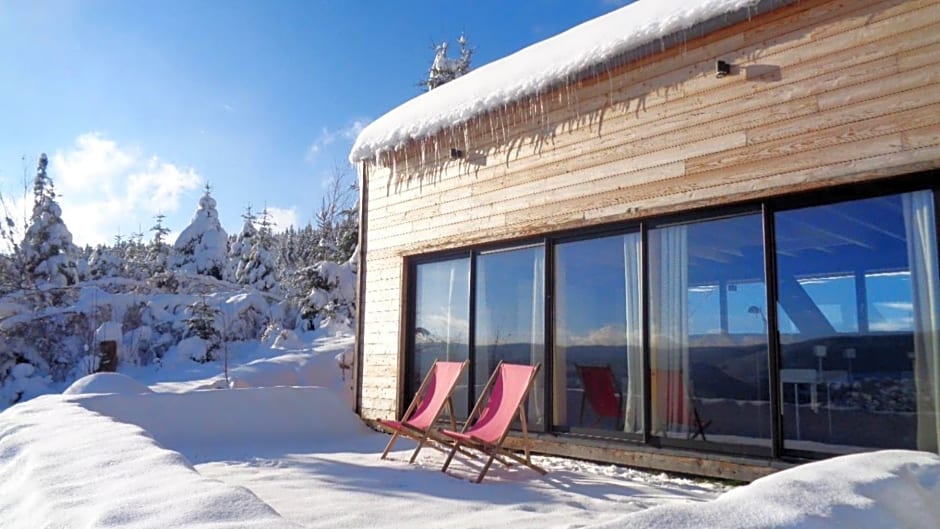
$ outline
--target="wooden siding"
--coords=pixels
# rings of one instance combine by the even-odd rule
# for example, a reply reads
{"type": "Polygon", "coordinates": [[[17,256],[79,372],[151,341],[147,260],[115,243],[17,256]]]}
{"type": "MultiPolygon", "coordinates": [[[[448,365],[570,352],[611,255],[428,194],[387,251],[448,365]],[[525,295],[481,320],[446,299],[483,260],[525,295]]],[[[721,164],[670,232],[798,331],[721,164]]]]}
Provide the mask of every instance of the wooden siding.
{"type": "Polygon", "coordinates": [[[641,60],[611,69],[609,73],[523,102],[392,154],[368,169],[367,275],[365,282],[361,414],[366,418],[390,417],[398,411],[404,256],[728,203],[879,178],[940,167],[940,1],[806,0],[641,60]],[[712,74],[717,58],[733,63],[732,75],[719,79],[712,74]],[[451,147],[465,151],[464,159],[450,160],[451,147]]]}

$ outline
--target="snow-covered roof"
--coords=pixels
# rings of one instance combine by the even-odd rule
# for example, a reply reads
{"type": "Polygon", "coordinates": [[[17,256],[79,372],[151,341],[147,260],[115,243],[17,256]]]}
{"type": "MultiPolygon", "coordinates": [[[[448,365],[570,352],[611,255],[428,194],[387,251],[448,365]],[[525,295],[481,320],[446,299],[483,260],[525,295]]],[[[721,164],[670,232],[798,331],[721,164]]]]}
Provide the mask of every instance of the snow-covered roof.
{"type": "Polygon", "coordinates": [[[371,158],[382,152],[400,147],[411,141],[427,138],[446,128],[464,123],[474,117],[548,90],[564,83],[577,80],[619,57],[642,51],[645,46],[655,45],[656,52],[686,40],[790,3],[795,0],[640,0],[608,14],[586,22],[560,34],[532,45],[506,57],[480,67],[466,75],[408,101],[373,122],[360,133],[348,157],[352,163],[371,158]],[[696,27],[702,32],[685,33],[696,27]]]}

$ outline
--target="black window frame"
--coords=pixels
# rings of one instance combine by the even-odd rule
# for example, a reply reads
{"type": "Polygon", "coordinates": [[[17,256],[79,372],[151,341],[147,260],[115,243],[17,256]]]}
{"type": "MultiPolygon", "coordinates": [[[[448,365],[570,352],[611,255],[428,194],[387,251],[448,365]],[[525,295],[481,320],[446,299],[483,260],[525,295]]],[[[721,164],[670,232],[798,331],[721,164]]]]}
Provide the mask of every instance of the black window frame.
{"type": "MultiPolygon", "coordinates": [[[[476,258],[482,252],[537,245],[544,248],[544,338],[545,356],[542,372],[545,381],[544,402],[545,417],[541,431],[529,432],[554,435],[562,439],[584,437],[610,441],[610,448],[635,446],[682,449],[696,452],[760,457],[773,460],[794,461],[818,460],[836,455],[830,452],[785,449],[779,391],[770,390],[771,424],[770,447],[657,437],[651,434],[650,344],[649,253],[648,233],[650,229],[758,213],[762,221],[767,330],[768,372],[770,388],[778,388],[780,381],[781,354],[779,341],[775,214],[783,211],[834,204],[847,201],[896,195],[917,191],[932,191],[934,200],[936,232],[940,235],[940,171],[932,170],[864,181],[843,183],[769,197],[694,208],[681,212],[544,233],[538,235],[406,256],[403,262],[403,313],[400,329],[403,339],[399,340],[399,370],[398,407],[408,398],[406,384],[412,375],[410,357],[414,350],[415,297],[416,291],[415,273],[417,265],[463,258],[470,258],[469,349],[471,364],[475,361],[476,279],[476,258]],[[639,232],[641,240],[640,301],[642,315],[643,359],[643,434],[593,429],[552,427],[555,311],[555,245],[564,243],[639,232]]],[[[469,369],[468,407],[476,401],[474,373],[469,369]]]]}

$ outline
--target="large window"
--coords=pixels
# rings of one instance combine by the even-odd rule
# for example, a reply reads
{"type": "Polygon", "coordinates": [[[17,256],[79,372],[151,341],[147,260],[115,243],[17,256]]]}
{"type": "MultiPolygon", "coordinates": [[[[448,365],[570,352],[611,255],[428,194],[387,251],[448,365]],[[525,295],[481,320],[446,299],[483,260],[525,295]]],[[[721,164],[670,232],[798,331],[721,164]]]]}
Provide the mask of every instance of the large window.
{"type": "MultiPolygon", "coordinates": [[[[500,361],[519,364],[544,364],[544,321],[545,315],[544,296],[544,247],[540,245],[481,253],[476,259],[476,272],[475,351],[474,370],[476,390],[474,394],[479,395],[500,361]]],[[[544,370],[542,370],[529,397],[527,415],[530,425],[544,425],[544,370]]]]}
{"type": "Polygon", "coordinates": [[[740,444],[758,444],[768,446],[771,432],[768,373],[768,362],[762,224],[761,215],[754,214],[723,219],[657,228],[649,231],[650,339],[650,367],[652,418],[651,433],[663,437],[740,444]]]}
{"type": "MultiPolygon", "coordinates": [[[[413,353],[411,357],[410,376],[408,383],[408,394],[413,395],[435,360],[456,361],[468,360],[469,354],[469,310],[470,258],[456,259],[420,264],[415,267],[415,311],[412,332],[413,353]]],[[[453,395],[456,414],[460,417],[465,417],[469,411],[468,402],[467,373],[458,386],[453,395]]]]}
{"type": "Polygon", "coordinates": [[[412,264],[406,391],[412,394],[435,359],[470,360],[470,369],[454,395],[459,416],[465,416],[500,361],[544,365],[529,398],[527,413],[531,429],[741,453],[806,455],[850,452],[878,448],[913,448],[937,452],[940,433],[940,276],[933,191],[926,190],[804,207],[790,199],[762,204],[760,212],[740,209],[692,219],[658,219],[621,226],[622,231],[587,232],[502,248],[469,251],[461,258],[420,258],[412,264]]]}
{"type": "MultiPolygon", "coordinates": [[[[414,267],[414,316],[409,330],[413,353],[408,357],[407,398],[412,397],[435,360],[463,361],[470,359],[470,367],[454,393],[454,404],[458,418],[465,418],[500,361],[527,364],[544,364],[545,307],[544,276],[544,246],[538,245],[476,254],[473,258],[474,277],[471,277],[471,257],[418,263],[414,267]],[[475,298],[475,309],[471,308],[471,287],[475,298]]],[[[530,395],[527,413],[531,426],[544,425],[544,368],[530,395]]]]}
{"type": "Polygon", "coordinates": [[[610,430],[643,433],[643,374],[642,327],[640,296],[641,246],[639,233],[633,233],[557,244],[555,248],[554,405],[554,425],[560,427],[610,430]]]}
{"type": "Polygon", "coordinates": [[[780,322],[781,371],[780,376],[785,447],[798,450],[844,452],[875,448],[916,448],[937,451],[937,410],[940,350],[938,343],[940,289],[932,192],[924,191],[779,212],[775,215],[779,311],[787,320],[780,322]]]}

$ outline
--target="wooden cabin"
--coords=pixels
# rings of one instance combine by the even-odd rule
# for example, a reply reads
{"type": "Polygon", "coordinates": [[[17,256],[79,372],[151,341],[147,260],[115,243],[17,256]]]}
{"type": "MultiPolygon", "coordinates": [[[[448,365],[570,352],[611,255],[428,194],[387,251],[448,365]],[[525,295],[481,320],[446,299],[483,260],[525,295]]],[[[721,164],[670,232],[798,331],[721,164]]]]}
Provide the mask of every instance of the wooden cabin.
{"type": "Polygon", "coordinates": [[[399,415],[434,359],[470,359],[470,371],[456,392],[457,414],[465,416],[498,361],[543,364],[528,407],[529,428],[539,452],[676,472],[748,480],[800,462],[854,452],[893,448],[938,452],[940,387],[940,276],[937,240],[940,154],[940,0],[705,0],[698,10],[676,0],[642,0],[502,59],[403,104],[365,129],[351,152],[362,178],[359,310],[356,365],[358,413],[367,420],[399,415]]]}

